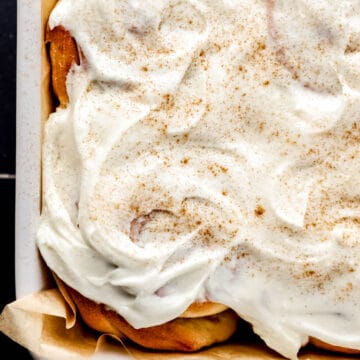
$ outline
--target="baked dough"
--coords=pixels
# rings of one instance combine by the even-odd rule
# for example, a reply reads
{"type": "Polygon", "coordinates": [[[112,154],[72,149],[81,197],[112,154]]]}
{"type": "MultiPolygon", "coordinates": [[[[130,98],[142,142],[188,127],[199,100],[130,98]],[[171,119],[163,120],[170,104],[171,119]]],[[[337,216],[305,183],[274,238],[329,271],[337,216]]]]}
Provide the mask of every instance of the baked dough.
{"type": "Polygon", "coordinates": [[[54,93],[60,104],[60,107],[66,107],[69,100],[66,88],[66,77],[73,63],[79,63],[79,57],[76,44],[74,40],[69,33],[63,27],[57,27],[50,31],[48,29],[46,36],[46,41],[49,45],[49,54],[52,74],[51,77],[51,82],[54,93]]]}
{"type": "Polygon", "coordinates": [[[104,333],[109,333],[120,337],[124,335],[129,339],[141,346],[151,349],[158,350],[170,350],[188,352],[195,351],[213,344],[227,340],[235,332],[237,325],[238,317],[233,311],[229,309],[215,315],[205,316],[194,318],[179,318],[161,325],[147,328],[135,329],[125,320],[119,315],[113,311],[108,309],[102,304],[98,304],[86,298],[73,289],[68,288],[68,292],[78,309],[82,318],[87,325],[94,329],[104,333]]]}

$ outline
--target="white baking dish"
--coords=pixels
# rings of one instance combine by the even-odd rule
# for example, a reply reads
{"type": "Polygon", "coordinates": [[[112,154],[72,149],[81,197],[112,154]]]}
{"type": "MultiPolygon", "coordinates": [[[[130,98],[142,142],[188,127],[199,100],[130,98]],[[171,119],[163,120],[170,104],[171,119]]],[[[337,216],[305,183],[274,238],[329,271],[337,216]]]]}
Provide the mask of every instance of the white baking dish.
{"type": "Polygon", "coordinates": [[[42,289],[44,285],[43,273],[36,247],[34,240],[39,218],[40,200],[40,176],[41,132],[41,94],[40,90],[41,68],[41,1],[34,1],[18,0],[17,52],[17,86],[16,169],[17,178],[16,185],[16,226],[15,230],[16,268],[16,297],[20,298],[35,291],[42,289]]]}
{"type": "MultiPolygon", "coordinates": [[[[35,1],[29,0],[17,0],[17,99],[16,132],[16,172],[17,176],[16,185],[15,243],[16,297],[18,299],[44,289],[49,285],[49,275],[39,255],[35,240],[40,216],[41,172],[41,145],[42,123],[44,119],[43,104],[41,92],[44,79],[44,72],[42,60],[43,41],[42,16],[42,0],[35,1]]],[[[130,356],[119,351],[113,351],[110,347],[106,351],[96,354],[95,359],[130,359],[130,356]]]]}

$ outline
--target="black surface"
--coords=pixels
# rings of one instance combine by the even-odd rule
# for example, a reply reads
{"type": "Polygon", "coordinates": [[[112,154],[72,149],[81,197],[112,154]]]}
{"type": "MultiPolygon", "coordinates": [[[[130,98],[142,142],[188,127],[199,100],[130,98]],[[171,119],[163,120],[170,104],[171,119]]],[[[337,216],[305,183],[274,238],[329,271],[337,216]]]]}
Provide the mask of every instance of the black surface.
{"type": "Polygon", "coordinates": [[[16,82],[16,0],[0,0],[0,22],[1,26],[0,39],[0,59],[1,63],[0,80],[0,97],[1,101],[0,112],[0,174],[5,173],[15,173],[15,116],[16,82]]]}
{"type": "MultiPolygon", "coordinates": [[[[14,229],[15,223],[14,219],[15,211],[15,179],[4,179],[4,174],[15,175],[15,160],[16,116],[16,6],[16,0],[0,0],[0,60],[1,64],[0,79],[0,97],[1,101],[0,112],[0,225],[2,235],[1,240],[0,265],[1,263],[1,284],[0,299],[1,310],[7,304],[15,299],[15,294],[14,229]]],[[[0,358],[3,359],[7,358],[11,359],[28,360],[32,359],[28,351],[16,343],[11,340],[2,333],[0,333],[0,358]]]]}
{"type": "MultiPolygon", "coordinates": [[[[15,287],[14,244],[14,215],[15,207],[14,203],[15,189],[15,181],[0,179],[0,203],[1,229],[5,235],[2,239],[1,256],[1,285],[1,310],[7,304],[15,299],[15,287]]],[[[26,359],[32,359],[29,354],[28,351],[17,344],[1,333],[0,334],[0,357],[1,359],[3,354],[12,354],[7,358],[26,359]]]]}

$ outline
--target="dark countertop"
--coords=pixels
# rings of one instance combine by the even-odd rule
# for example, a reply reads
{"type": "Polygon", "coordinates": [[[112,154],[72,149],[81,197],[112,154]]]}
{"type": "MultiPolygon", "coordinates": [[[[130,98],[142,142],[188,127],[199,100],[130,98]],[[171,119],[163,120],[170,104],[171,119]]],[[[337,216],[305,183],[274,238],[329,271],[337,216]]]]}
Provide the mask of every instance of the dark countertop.
{"type": "MultiPolygon", "coordinates": [[[[0,0],[0,12],[2,15],[0,18],[1,29],[0,36],[0,59],[1,63],[0,80],[0,97],[2,101],[0,109],[0,208],[1,215],[0,220],[2,232],[6,235],[2,237],[2,249],[0,258],[1,264],[1,309],[8,303],[15,300],[14,235],[15,190],[15,155],[16,115],[16,6],[16,0],[0,0]]],[[[0,358],[3,358],[1,355],[10,354],[4,358],[12,358],[28,360],[32,358],[27,350],[17,344],[1,333],[0,335],[0,358]]]]}

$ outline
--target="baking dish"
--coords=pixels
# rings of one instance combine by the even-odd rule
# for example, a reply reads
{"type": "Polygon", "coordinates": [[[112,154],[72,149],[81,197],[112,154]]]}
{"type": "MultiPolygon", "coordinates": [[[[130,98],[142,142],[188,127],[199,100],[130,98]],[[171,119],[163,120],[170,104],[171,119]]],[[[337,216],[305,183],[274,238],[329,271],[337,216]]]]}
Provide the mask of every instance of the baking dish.
{"type": "MultiPolygon", "coordinates": [[[[17,146],[16,165],[17,173],[16,196],[16,298],[20,299],[29,294],[48,288],[52,285],[51,278],[39,255],[35,243],[41,205],[41,151],[42,125],[52,108],[49,93],[49,67],[46,60],[46,50],[43,39],[45,20],[51,8],[56,1],[52,0],[34,1],[18,0],[18,24],[17,103],[17,146]]],[[[253,355],[245,354],[243,359],[281,359],[281,356],[269,352],[254,349],[253,355]]],[[[119,346],[119,353],[113,351],[114,347],[105,353],[97,353],[95,358],[102,359],[115,357],[119,359],[132,358],[119,346]]],[[[212,358],[208,355],[179,355],[175,358],[193,359],[212,358]]],[[[318,354],[313,356],[307,353],[305,358],[312,359],[329,358],[326,354],[322,356],[318,354]]],[[[216,356],[221,358],[221,350],[216,356]]],[[[228,358],[224,352],[224,358],[228,358]]],[[[334,355],[330,357],[336,359],[334,355]]]]}

